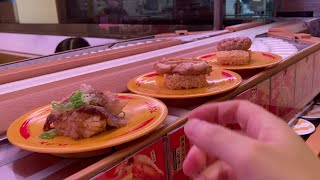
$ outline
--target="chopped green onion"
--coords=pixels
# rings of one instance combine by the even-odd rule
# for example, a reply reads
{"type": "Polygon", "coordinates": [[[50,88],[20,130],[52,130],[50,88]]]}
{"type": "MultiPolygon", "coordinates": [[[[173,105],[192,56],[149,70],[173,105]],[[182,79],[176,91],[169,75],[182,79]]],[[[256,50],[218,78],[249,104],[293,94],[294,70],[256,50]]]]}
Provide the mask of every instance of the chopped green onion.
{"type": "Polygon", "coordinates": [[[52,102],[51,103],[52,107],[55,109],[64,109],[65,108],[63,104],[59,104],[59,103],[54,101],[52,102]]]}
{"type": "Polygon", "coordinates": [[[80,91],[76,91],[76,92],[72,94],[73,95],[69,98],[69,102],[66,104],[60,104],[56,102],[52,102],[51,104],[54,109],[63,110],[67,111],[70,110],[78,108],[84,105],[85,105],[85,103],[82,98],[83,93],[80,91]]]}
{"type": "Polygon", "coordinates": [[[45,132],[40,135],[39,138],[44,139],[53,139],[56,135],[57,134],[55,129],[51,129],[51,130],[45,132]]]}
{"type": "Polygon", "coordinates": [[[70,98],[70,101],[73,102],[81,100],[82,92],[78,91],[77,91],[74,93],[73,94],[70,98]]]}
{"type": "Polygon", "coordinates": [[[72,106],[75,108],[78,108],[84,105],[85,103],[81,101],[78,101],[74,102],[72,106]]]}

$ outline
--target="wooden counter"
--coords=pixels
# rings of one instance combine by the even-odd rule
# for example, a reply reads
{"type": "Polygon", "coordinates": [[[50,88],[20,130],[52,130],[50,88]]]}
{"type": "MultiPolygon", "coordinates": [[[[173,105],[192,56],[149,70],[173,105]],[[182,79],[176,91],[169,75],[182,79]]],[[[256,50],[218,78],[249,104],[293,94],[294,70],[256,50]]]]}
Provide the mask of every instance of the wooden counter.
{"type": "Polygon", "coordinates": [[[17,62],[33,57],[37,57],[36,55],[30,56],[32,57],[28,56],[24,56],[23,54],[13,53],[14,52],[1,51],[0,49],[0,65],[3,64],[15,62],[17,62]]]}

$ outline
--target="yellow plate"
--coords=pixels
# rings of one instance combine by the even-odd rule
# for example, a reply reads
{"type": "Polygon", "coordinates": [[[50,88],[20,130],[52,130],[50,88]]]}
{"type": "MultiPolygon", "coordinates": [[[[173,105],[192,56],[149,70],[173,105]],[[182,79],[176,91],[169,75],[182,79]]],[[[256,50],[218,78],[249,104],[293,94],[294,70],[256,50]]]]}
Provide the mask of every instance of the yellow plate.
{"type": "Polygon", "coordinates": [[[148,73],[134,78],[130,80],[127,86],[129,90],[135,93],[154,97],[159,98],[177,99],[182,98],[187,98],[202,97],[206,96],[213,95],[225,92],[235,88],[240,85],[242,80],[241,76],[236,73],[230,71],[213,68],[210,76],[207,76],[207,82],[210,84],[206,87],[193,89],[181,90],[174,90],[168,89],[164,83],[164,77],[159,75],[154,72],[148,73]]]}
{"type": "Polygon", "coordinates": [[[46,118],[51,111],[51,106],[47,105],[32,111],[24,115],[12,123],[7,132],[7,137],[11,143],[23,149],[34,152],[56,154],[65,154],[86,152],[93,151],[110,147],[130,141],[140,137],[150,132],[159,126],[164,120],[168,114],[167,107],[160,101],[156,99],[133,94],[119,93],[118,97],[129,102],[123,110],[128,118],[128,124],[124,127],[117,129],[111,129],[90,138],[75,140],[71,138],[62,136],[57,136],[51,140],[39,138],[39,135],[43,133],[42,129],[45,122],[46,118]]]}
{"type": "Polygon", "coordinates": [[[232,70],[238,70],[251,69],[262,68],[272,66],[277,64],[281,62],[282,59],[283,58],[275,54],[266,52],[260,52],[252,51],[251,54],[251,59],[249,63],[250,64],[236,66],[226,65],[219,65],[216,60],[216,53],[214,53],[203,55],[198,57],[198,59],[206,60],[211,65],[218,68],[232,70]]]}

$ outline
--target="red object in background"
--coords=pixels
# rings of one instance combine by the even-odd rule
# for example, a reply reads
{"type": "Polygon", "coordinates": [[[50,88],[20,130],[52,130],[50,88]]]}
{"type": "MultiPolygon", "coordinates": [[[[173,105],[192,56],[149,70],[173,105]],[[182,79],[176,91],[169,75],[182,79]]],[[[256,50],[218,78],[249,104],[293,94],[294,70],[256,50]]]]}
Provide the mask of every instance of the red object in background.
{"type": "Polygon", "coordinates": [[[271,77],[271,84],[270,111],[276,115],[288,121],[296,111],[294,102],[295,90],[295,81],[296,65],[293,65],[271,77]]]}
{"type": "Polygon", "coordinates": [[[252,88],[250,89],[249,89],[236,96],[235,99],[247,100],[251,102],[253,102],[253,97],[252,99],[253,93],[253,88],[252,88]]]}
{"type": "Polygon", "coordinates": [[[174,179],[180,180],[189,179],[189,177],[185,176],[183,172],[183,168],[182,166],[188,152],[189,152],[191,145],[184,132],[184,127],[182,127],[168,134],[168,141],[170,160],[169,158],[170,178],[171,179],[176,180],[174,179]]]}
{"type": "Polygon", "coordinates": [[[270,79],[268,79],[264,81],[257,85],[256,101],[255,103],[263,107],[267,110],[271,109],[270,108],[270,86],[271,84],[270,79]]]}
{"type": "Polygon", "coordinates": [[[166,160],[165,145],[165,140],[161,139],[132,156],[122,162],[114,167],[108,170],[93,179],[100,180],[120,180],[124,179],[129,180],[140,180],[144,179],[161,180],[166,180],[167,178],[166,160]]]}
{"type": "Polygon", "coordinates": [[[295,94],[295,106],[297,109],[301,109],[309,102],[311,101],[316,94],[314,96],[313,93],[312,87],[313,81],[313,75],[314,61],[313,56],[309,56],[309,57],[296,63],[296,75],[295,94]]]}
{"type": "Polygon", "coordinates": [[[269,110],[270,100],[270,81],[271,80],[267,79],[256,86],[238,95],[235,99],[238,99],[247,100],[263,107],[267,110],[269,110]]]}

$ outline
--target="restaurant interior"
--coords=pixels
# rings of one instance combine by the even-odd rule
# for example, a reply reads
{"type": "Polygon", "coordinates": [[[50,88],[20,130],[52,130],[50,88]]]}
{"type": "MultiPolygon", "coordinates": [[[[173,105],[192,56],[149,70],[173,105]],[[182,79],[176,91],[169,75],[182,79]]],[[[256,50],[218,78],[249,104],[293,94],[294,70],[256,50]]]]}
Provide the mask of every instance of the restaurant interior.
{"type": "MultiPolygon", "coordinates": [[[[316,156],[320,156],[320,74],[320,0],[131,0],[0,0],[0,177],[4,179],[120,179],[191,179],[183,173],[183,163],[192,145],[184,131],[190,113],[199,107],[207,104],[231,100],[246,100],[256,104],[279,117],[298,135],[302,138],[316,156]],[[187,74],[183,69],[174,70],[181,63],[186,63],[184,67],[191,71],[195,71],[192,66],[211,68],[204,73],[187,74]],[[232,56],[227,53],[234,50],[242,52],[232,56]]],[[[236,124],[224,124],[229,128],[235,130],[240,127],[236,124]]]]}

